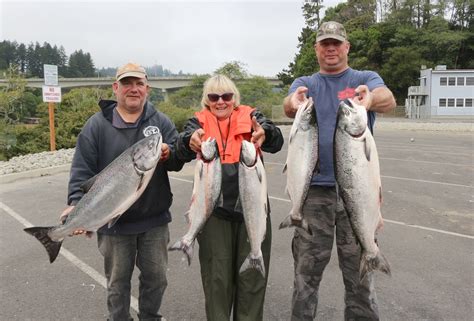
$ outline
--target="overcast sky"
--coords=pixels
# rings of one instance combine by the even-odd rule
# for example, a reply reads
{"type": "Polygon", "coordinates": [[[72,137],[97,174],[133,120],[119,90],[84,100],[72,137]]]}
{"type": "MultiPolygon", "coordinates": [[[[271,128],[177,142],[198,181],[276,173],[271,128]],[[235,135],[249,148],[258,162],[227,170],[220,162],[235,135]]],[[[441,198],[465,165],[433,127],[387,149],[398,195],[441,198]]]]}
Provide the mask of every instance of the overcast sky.
{"type": "MultiPolygon", "coordinates": [[[[97,68],[108,67],[116,67],[132,60],[146,66],[161,65],[175,73],[179,72],[200,74],[211,73],[226,62],[237,61],[243,62],[251,75],[274,76],[283,69],[288,67],[297,52],[298,37],[304,25],[301,8],[303,1],[294,0],[228,1],[190,1],[124,1],[96,0],[78,1],[0,0],[0,40],[16,41],[27,45],[31,42],[47,42],[52,45],[63,46],[68,56],[73,52],[80,49],[91,54],[97,68]]],[[[323,4],[328,8],[342,0],[325,0],[323,4]]]]}

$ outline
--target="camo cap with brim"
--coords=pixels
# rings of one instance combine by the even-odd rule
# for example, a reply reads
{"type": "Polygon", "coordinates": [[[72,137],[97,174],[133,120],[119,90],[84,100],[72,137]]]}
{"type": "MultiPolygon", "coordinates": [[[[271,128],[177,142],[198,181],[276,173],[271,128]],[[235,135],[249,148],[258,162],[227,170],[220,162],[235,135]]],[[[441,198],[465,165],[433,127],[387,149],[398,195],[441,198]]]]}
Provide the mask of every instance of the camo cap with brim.
{"type": "Polygon", "coordinates": [[[344,41],[347,40],[347,36],[346,31],[343,25],[337,22],[333,21],[328,21],[330,22],[325,22],[321,24],[317,32],[316,42],[323,41],[321,40],[328,39],[335,39],[340,41],[344,41]]]}

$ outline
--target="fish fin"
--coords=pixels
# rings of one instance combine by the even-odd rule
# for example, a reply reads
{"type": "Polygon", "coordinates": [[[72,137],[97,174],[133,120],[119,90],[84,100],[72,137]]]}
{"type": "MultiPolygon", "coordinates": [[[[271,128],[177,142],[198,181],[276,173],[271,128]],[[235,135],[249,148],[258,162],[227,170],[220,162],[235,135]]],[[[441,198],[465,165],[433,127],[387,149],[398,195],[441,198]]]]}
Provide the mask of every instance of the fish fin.
{"type": "Polygon", "coordinates": [[[261,250],[260,251],[258,257],[254,258],[251,257],[251,254],[248,255],[243,263],[240,268],[239,273],[242,273],[250,268],[255,269],[261,273],[264,278],[266,273],[264,264],[263,257],[261,250]]]}
{"type": "Polygon", "coordinates": [[[186,255],[188,263],[188,265],[191,265],[191,263],[193,255],[194,243],[194,239],[192,242],[189,246],[184,243],[186,242],[183,242],[183,239],[181,239],[168,248],[169,251],[180,250],[182,250],[186,255]]]}
{"type": "Polygon", "coordinates": [[[99,175],[95,175],[83,183],[80,187],[81,190],[85,193],[87,193],[93,185],[95,182],[98,176],[99,175]]]}
{"type": "Polygon", "coordinates": [[[339,184],[336,183],[335,185],[336,193],[336,211],[339,212],[344,210],[345,208],[345,206],[344,202],[340,193],[340,189],[339,184]]]}
{"type": "Polygon", "coordinates": [[[280,229],[286,228],[292,226],[292,222],[291,215],[289,215],[280,223],[279,228],[280,229]]]}
{"type": "Polygon", "coordinates": [[[199,176],[200,180],[201,180],[203,176],[203,171],[204,167],[201,163],[201,165],[199,169],[199,176]]]}
{"type": "Polygon", "coordinates": [[[185,219],[187,224],[190,224],[191,220],[190,219],[190,213],[188,210],[184,215],[185,219]]]}
{"type": "Polygon", "coordinates": [[[140,190],[141,186],[142,187],[144,179],[144,176],[142,172],[141,174],[139,173],[140,178],[139,183],[137,187],[137,191],[140,190]]]}
{"type": "Polygon", "coordinates": [[[378,270],[390,276],[391,276],[391,269],[388,261],[385,257],[380,250],[379,250],[376,256],[372,258],[368,258],[367,255],[362,254],[360,265],[360,281],[364,280],[371,271],[378,270]]]}
{"type": "Polygon", "coordinates": [[[371,147],[366,137],[364,140],[365,154],[368,161],[370,161],[371,147]]]}
{"type": "Polygon", "coordinates": [[[255,167],[257,176],[259,180],[259,182],[262,182],[262,173],[258,166],[255,167]]]}
{"type": "Polygon", "coordinates": [[[298,128],[296,126],[295,130],[290,132],[289,140],[289,144],[291,143],[294,137],[297,133],[298,132],[298,128]]]}
{"type": "Polygon", "coordinates": [[[320,160],[318,157],[315,167],[314,172],[317,174],[321,173],[320,172],[320,160]]]}
{"type": "Polygon", "coordinates": [[[380,185],[379,190],[379,205],[380,207],[383,203],[382,187],[380,185]]]}
{"type": "Polygon", "coordinates": [[[384,224],[384,223],[381,213],[379,216],[379,220],[375,231],[376,233],[383,230],[384,224]]]}
{"type": "Polygon", "coordinates": [[[59,253],[62,244],[62,240],[60,241],[54,241],[48,236],[48,232],[52,230],[55,227],[32,227],[28,228],[25,228],[24,231],[33,236],[37,238],[42,244],[45,248],[48,254],[51,263],[53,263],[57,257],[59,253]]]}
{"type": "Polygon", "coordinates": [[[121,216],[122,215],[117,215],[119,216],[114,217],[110,220],[108,224],[108,228],[112,228],[110,227],[114,226],[121,216]]]}
{"type": "Polygon", "coordinates": [[[285,163],[282,173],[284,173],[282,174],[286,173],[287,169],[287,163],[285,163]]]}
{"type": "Polygon", "coordinates": [[[293,227],[292,226],[301,228],[311,235],[313,234],[312,231],[307,222],[305,219],[299,220],[292,219],[292,215],[290,213],[281,223],[280,222],[279,229],[281,229],[289,227],[293,227]]]}

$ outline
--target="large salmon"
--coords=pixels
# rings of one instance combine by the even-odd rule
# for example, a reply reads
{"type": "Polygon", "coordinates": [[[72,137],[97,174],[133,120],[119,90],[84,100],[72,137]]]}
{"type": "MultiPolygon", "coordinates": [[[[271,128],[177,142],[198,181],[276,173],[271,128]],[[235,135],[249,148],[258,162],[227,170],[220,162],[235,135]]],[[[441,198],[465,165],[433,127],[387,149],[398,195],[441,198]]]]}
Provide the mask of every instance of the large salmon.
{"type": "Polygon", "coordinates": [[[240,201],[242,206],[244,219],[250,244],[250,252],[241,267],[239,273],[251,268],[258,270],[265,278],[265,267],[261,248],[261,244],[265,238],[268,209],[267,183],[266,174],[261,158],[258,154],[254,144],[247,141],[242,141],[239,169],[239,193],[240,201]]]}
{"type": "Polygon", "coordinates": [[[72,234],[75,230],[80,229],[91,232],[95,232],[101,227],[108,223],[109,227],[113,226],[124,212],[139,198],[147,186],[153,174],[161,155],[162,135],[158,132],[142,139],[127,149],[97,175],[86,181],[82,188],[85,193],[69,214],[65,223],[60,225],[45,227],[31,227],[23,230],[36,237],[46,248],[51,264],[55,260],[60,250],[63,241],[65,237],[72,234]]]}
{"type": "Polygon", "coordinates": [[[367,112],[364,106],[358,105],[349,99],[349,103],[341,102],[339,106],[334,142],[335,168],[335,175],[339,194],[350,219],[353,230],[361,245],[362,249],[360,268],[360,277],[361,281],[370,271],[379,270],[390,275],[390,266],[375,241],[375,234],[377,230],[383,223],[381,214],[382,192],[378,155],[374,139],[367,125],[367,112]]]}
{"type": "Polygon", "coordinates": [[[222,169],[217,144],[215,138],[209,138],[201,144],[201,152],[197,157],[194,174],[193,189],[190,208],[186,215],[187,221],[189,225],[187,233],[178,241],[168,248],[171,250],[182,250],[186,255],[190,266],[193,254],[193,250],[196,236],[202,229],[215,208],[221,192],[222,176],[222,169]]]}
{"type": "Polygon", "coordinates": [[[287,184],[286,189],[291,201],[292,207],[289,214],[281,223],[279,227],[280,229],[291,226],[301,227],[311,234],[309,227],[303,216],[302,209],[307,196],[313,174],[317,166],[318,158],[318,129],[316,113],[311,96],[304,104],[300,105],[297,111],[290,133],[287,158],[284,170],[287,176],[287,184]]]}

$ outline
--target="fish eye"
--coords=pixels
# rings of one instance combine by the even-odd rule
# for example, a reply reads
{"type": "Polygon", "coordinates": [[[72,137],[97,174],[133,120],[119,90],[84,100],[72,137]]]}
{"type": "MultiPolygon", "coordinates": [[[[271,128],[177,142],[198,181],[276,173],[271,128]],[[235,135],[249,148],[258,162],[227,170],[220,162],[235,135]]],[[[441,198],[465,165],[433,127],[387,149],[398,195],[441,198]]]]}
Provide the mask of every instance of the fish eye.
{"type": "Polygon", "coordinates": [[[345,116],[349,116],[350,115],[350,111],[346,109],[345,111],[344,109],[344,112],[345,116]]]}

